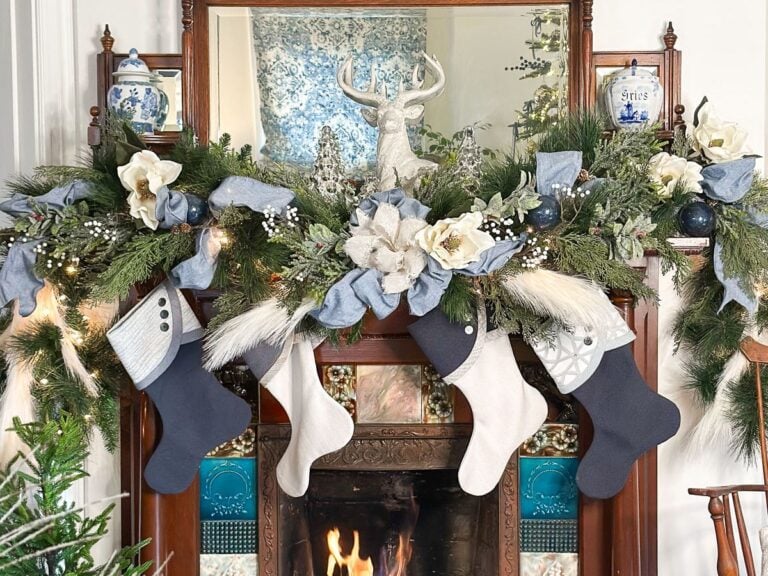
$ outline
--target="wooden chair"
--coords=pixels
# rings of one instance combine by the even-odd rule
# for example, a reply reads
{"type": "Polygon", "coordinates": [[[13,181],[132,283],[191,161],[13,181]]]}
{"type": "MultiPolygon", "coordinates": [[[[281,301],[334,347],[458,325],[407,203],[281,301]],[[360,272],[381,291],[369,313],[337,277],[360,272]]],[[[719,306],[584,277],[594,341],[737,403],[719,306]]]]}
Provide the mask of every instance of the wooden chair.
{"type": "Polygon", "coordinates": [[[709,497],[709,511],[713,520],[718,550],[717,571],[718,576],[739,576],[736,542],[732,520],[735,516],[742,555],[748,576],[756,576],[755,566],[749,538],[744,520],[740,497],[740,493],[763,492],[768,506],[768,452],[766,448],[765,421],[763,403],[763,394],[761,378],[761,365],[768,363],[768,347],[748,337],[742,341],[740,347],[742,352],[755,367],[756,400],[758,408],[758,417],[760,429],[760,448],[764,485],[744,485],[707,488],[692,488],[688,490],[689,494],[709,497]]]}
{"type": "Polygon", "coordinates": [[[755,565],[752,553],[750,540],[745,525],[741,503],[740,493],[763,492],[768,496],[768,485],[740,485],[711,488],[692,488],[688,490],[689,494],[709,497],[709,510],[714,526],[718,550],[717,569],[718,576],[739,576],[736,540],[733,525],[733,518],[735,517],[742,555],[747,572],[747,576],[756,576],[755,565]]]}

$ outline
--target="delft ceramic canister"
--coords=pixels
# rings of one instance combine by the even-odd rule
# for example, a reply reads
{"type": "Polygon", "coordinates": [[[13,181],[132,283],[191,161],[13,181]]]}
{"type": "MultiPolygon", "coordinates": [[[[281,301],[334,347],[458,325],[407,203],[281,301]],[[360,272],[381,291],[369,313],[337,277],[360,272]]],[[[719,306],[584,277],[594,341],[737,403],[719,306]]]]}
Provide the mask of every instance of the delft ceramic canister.
{"type": "Polygon", "coordinates": [[[150,81],[157,89],[160,97],[158,114],[156,119],[155,128],[157,130],[163,130],[166,123],[170,107],[170,103],[169,98],[162,88],[162,76],[157,73],[153,73],[150,81]]]}
{"type": "Polygon", "coordinates": [[[656,122],[659,118],[663,103],[663,89],[657,76],[646,70],[638,69],[637,60],[633,60],[631,66],[613,74],[607,82],[605,90],[606,104],[614,125],[618,129],[638,129],[647,124],[656,122]]]}
{"type": "Polygon", "coordinates": [[[157,119],[160,112],[160,91],[152,82],[153,75],[145,63],[140,58],[136,49],[131,49],[129,56],[120,63],[117,71],[113,73],[115,81],[108,94],[108,104],[111,110],[120,118],[129,122],[134,130],[139,134],[152,134],[157,124],[157,119]]]}

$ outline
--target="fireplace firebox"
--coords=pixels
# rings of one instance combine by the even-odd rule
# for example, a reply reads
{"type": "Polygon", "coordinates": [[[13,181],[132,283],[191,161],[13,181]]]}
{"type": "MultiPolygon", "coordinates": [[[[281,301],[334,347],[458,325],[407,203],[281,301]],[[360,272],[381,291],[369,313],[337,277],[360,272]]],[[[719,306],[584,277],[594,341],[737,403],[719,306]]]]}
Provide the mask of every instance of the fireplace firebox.
{"type": "Polygon", "coordinates": [[[279,489],[276,479],[276,466],[289,440],[290,427],[282,425],[262,425],[259,429],[259,462],[260,574],[266,576],[320,576],[344,574],[359,576],[473,576],[518,576],[517,459],[512,459],[499,486],[485,497],[475,497],[464,493],[458,485],[457,470],[471,432],[471,425],[358,425],[352,441],[342,450],[318,460],[314,465],[307,494],[301,498],[290,498],[279,489]]]}

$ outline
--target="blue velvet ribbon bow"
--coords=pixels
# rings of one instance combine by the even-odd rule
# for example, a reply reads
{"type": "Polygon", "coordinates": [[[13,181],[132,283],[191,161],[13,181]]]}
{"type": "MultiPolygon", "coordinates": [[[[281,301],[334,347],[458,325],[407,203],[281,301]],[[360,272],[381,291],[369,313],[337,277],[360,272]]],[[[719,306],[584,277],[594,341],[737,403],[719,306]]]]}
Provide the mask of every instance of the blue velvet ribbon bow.
{"type": "MultiPolygon", "coordinates": [[[[44,287],[44,281],[35,275],[36,255],[35,249],[44,241],[40,239],[33,239],[26,242],[15,242],[10,248],[0,271],[0,307],[4,307],[17,298],[19,302],[19,313],[26,318],[36,310],[36,294],[44,287]]],[[[32,214],[34,205],[55,209],[61,209],[88,198],[93,194],[93,185],[84,181],[77,180],[68,184],[54,188],[47,193],[40,196],[32,197],[22,194],[15,193],[0,203],[0,211],[16,218],[32,214]]]]}
{"type": "MultiPolygon", "coordinates": [[[[310,314],[325,327],[340,329],[353,325],[361,319],[368,308],[381,320],[397,309],[401,297],[399,293],[384,294],[381,272],[373,269],[353,269],[329,289],[321,306],[310,314]]],[[[435,260],[428,256],[427,265],[407,292],[410,313],[416,316],[422,316],[437,306],[455,273],[471,276],[487,275],[505,265],[524,245],[527,236],[523,235],[516,240],[500,241],[480,255],[480,260],[463,269],[457,270],[446,270],[435,260]]],[[[400,189],[378,192],[363,200],[357,209],[372,219],[380,203],[390,203],[399,209],[401,219],[412,218],[424,219],[430,211],[428,207],[409,197],[400,189]]],[[[356,213],[350,217],[351,224],[358,225],[356,213]]]]}
{"type": "MultiPolygon", "coordinates": [[[[231,176],[224,179],[221,183],[209,196],[208,202],[211,213],[216,215],[229,206],[246,207],[255,212],[263,213],[269,208],[283,215],[295,196],[293,192],[286,188],[270,185],[248,177],[231,176]]],[[[179,264],[170,271],[169,277],[177,288],[205,290],[209,287],[216,272],[221,245],[214,229],[208,225],[199,232],[196,243],[197,247],[195,255],[179,264]]],[[[172,222],[176,224],[186,222],[187,210],[186,200],[182,201],[176,197],[184,195],[177,192],[169,192],[166,194],[158,193],[157,215],[162,227],[171,227],[166,224],[172,222]]]]}
{"type": "MultiPolygon", "coordinates": [[[[749,157],[728,162],[709,165],[702,169],[703,180],[701,184],[704,194],[710,198],[717,201],[730,204],[740,202],[750,189],[753,182],[755,167],[755,157],[749,157]]],[[[722,243],[716,238],[713,254],[714,269],[716,276],[724,288],[724,297],[718,312],[722,310],[728,303],[735,301],[746,309],[750,315],[754,315],[758,308],[758,301],[753,292],[744,290],[738,278],[730,277],[726,274],[722,257],[722,243]]],[[[768,227],[768,215],[756,212],[750,212],[749,217],[754,224],[763,227],[768,227]]]]}

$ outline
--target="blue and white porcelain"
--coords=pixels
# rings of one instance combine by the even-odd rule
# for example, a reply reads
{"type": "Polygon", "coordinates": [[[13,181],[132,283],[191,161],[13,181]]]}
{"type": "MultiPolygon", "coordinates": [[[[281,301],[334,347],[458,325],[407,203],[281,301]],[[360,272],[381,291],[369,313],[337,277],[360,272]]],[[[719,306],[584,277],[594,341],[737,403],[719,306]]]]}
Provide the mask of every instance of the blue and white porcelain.
{"type": "Polygon", "coordinates": [[[169,97],[162,88],[162,76],[157,73],[152,73],[151,82],[158,90],[160,99],[159,100],[159,108],[155,128],[157,130],[163,130],[164,127],[167,121],[170,105],[169,97]]]}
{"type": "Polygon", "coordinates": [[[616,129],[638,129],[655,122],[659,119],[664,99],[663,89],[657,76],[646,70],[638,68],[637,60],[633,60],[631,66],[615,73],[609,79],[605,88],[606,105],[616,129]]]}
{"type": "Polygon", "coordinates": [[[115,81],[108,94],[108,106],[118,117],[130,123],[133,129],[139,134],[152,134],[158,124],[158,118],[161,112],[161,98],[160,91],[152,82],[153,75],[144,61],[140,59],[137,49],[131,49],[129,57],[120,62],[117,71],[113,73],[115,81]]]}

